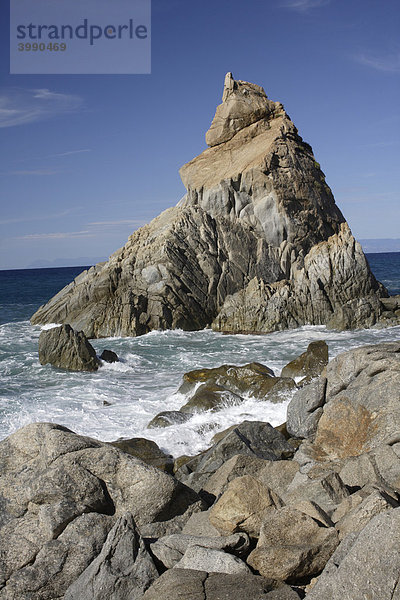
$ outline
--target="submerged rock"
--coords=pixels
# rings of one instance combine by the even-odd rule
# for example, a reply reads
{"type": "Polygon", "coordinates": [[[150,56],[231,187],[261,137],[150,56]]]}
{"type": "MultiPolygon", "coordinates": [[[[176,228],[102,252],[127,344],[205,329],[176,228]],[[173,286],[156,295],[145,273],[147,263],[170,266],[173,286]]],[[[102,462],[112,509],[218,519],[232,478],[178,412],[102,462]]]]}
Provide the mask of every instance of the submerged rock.
{"type": "Polygon", "coordinates": [[[42,365],[50,364],[58,368],[77,371],[97,371],[99,364],[95,351],[82,331],[77,332],[68,324],[57,327],[41,331],[39,338],[39,360],[42,365]]]}
{"type": "Polygon", "coordinates": [[[119,361],[118,355],[114,352],[110,350],[106,349],[104,349],[100,355],[100,359],[108,363],[120,362],[119,361]]]}
{"type": "Polygon", "coordinates": [[[150,223],[132,234],[125,246],[113,254],[108,261],[85,271],[33,315],[32,323],[67,322],[92,337],[144,334],[154,329],[171,329],[198,330],[211,325],[216,331],[239,332],[268,332],[306,324],[325,324],[338,328],[368,327],[375,324],[384,309],[379,299],[388,293],[374,278],[361,248],[352,235],[309,145],[303,141],[281,103],[269,100],[262,88],[254,84],[235,80],[229,73],[225,81],[222,104],[218,108],[206,139],[209,146],[202,154],[183,166],[180,173],[188,192],[176,207],[168,209],[150,223]]]}
{"type": "Polygon", "coordinates": [[[243,398],[222,386],[214,383],[204,383],[198,387],[188,402],[178,410],[184,413],[192,414],[201,411],[212,411],[219,410],[228,405],[237,405],[243,402],[243,398]]]}
{"type": "Polygon", "coordinates": [[[149,422],[148,427],[151,428],[162,428],[170,426],[176,424],[181,424],[186,422],[191,418],[191,414],[186,414],[182,412],[178,411],[163,411],[159,413],[149,422]]]}
{"type": "Polygon", "coordinates": [[[211,386],[218,386],[218,392],[224,389],[235,395],[243,395],[256,398],[262,400],[268,400],[274,402],[281,401],[284,393],[293,391],[296,387],[294,381],[289,377],[275,377],[274,372],[266,366],[256,362],[253,362],[242,366],[230,365],[224,365],[215,368],[194,370],[184,374],[183,378],[183,382],[178,391],[181,393],[190,393],[194,391],[200,382],[211,386]]]}

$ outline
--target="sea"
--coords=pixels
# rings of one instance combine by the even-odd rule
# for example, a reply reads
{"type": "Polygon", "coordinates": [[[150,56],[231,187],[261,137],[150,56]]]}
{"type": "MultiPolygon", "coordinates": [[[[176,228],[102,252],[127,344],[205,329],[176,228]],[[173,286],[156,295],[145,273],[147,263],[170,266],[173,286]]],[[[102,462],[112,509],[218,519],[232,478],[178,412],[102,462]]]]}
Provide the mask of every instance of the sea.
{"type": "MultiPolygon", "coordinates": [[[[289,396],[284,396],[278,404],[246,397],[241,405],[233,405],[228,399],[221,411],[195,414],[187,423],[158,429],[148,429],[147,424],[159,411],[179,409],[188,399],[178,391],[184,373],[197,368],[208,368],[228,364],[241,365],[254,361],[268,365],[278,376],[284,365],[304,351],[312,340],[326,340],[331,358],[342,352],[361,345],[400,339],[400,327],[339,332],[329,330],[324,326],[306,326],[291,330],[263,335],[225,335],[208,330],[186,332],[181,330],[157,331],[135,338],[109,338],[90,341],[99,355],[105,348],[116,351],[121,362],[102,365],[96,373],[68,372],[40,365],[38,358],[38,339],[42,327],[30,325],[29,318],[38,308],[87,267],[56,268],[0,271],[0,440],[31,422],[53,422],[63,425],[76,432],[104,441],[142,437],[153,440],[164,450],[176,457],[184,454],[193,455],[203,450],[209,445],[214,434],[244,420],[268,421],[275,426],[285,421],[289,396]]],[[[372,271],[392,294],[400,294],[400,253],[367,254],[372,271]]]]}

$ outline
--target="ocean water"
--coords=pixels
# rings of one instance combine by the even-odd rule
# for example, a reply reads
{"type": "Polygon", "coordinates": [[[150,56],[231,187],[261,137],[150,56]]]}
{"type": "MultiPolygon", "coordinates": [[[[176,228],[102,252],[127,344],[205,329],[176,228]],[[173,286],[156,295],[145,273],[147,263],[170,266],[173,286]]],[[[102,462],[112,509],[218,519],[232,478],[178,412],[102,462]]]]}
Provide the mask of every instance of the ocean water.
{"type": "MultiPolygon", "coordinates": [[[[278,374],[284,365],[305,350],[312,340],[327,340],[331,359],[342,351],[364,344],[398,340],[400,336],[400,327],[339,332],[329,331],[323,326],[306,326],[298,329],[264,335],[224,335],[207,330],[198,332],[168,331],[155,331],[137,338],[111,338],[91,341],[99,355],[105,347],[115,351],[122,362],[102,366],[97,373],[72,373],[40,365],[37,351],[40,326],[31,326],[28,319],[38,307],[82,271],[83,267],[10,271],[0,271],[0,440],[30,422],[49,421],[65,425],[74,431],[106,441],[134,437],[144,437],[154,440],[164,449],[176,456],[196,453],[207,447],[215,433],[246,419],[268,421],[275,426],[285,421],[287,404],[291,397],[285,397],[277,404],[247,398],[238,406],[226,405],[221,411],[195,414],[187,423],[162,429],[148,429],[147,424],[159,411],[179,409],[188,399],[177,393],[183,373],[196,368],[218,366],[225,363],[240,364],[256,361],[266,364],[278,374]]],[[[367,255],[372,269],[393,295],[400,292],[400,253],[367,255]]]]}

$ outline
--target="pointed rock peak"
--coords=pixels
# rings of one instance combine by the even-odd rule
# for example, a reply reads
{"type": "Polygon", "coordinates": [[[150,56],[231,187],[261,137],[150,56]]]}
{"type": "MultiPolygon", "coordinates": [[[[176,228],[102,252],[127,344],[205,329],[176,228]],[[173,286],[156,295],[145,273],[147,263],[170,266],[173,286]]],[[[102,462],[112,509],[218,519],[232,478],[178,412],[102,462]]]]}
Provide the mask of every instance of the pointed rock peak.
{"type": "Polygon", "coordinates": [[[257,85],[247,82],[234,79],[232,73],[228,72],[225,77],[222,102],[217,108],[216,113],[210,128],[206,135],[206,142],[208,146],[215,146],[229,140],[239,131],[260,120],[267,120],[271,118],[278,108],[282,110],[282,105],[269,100],[263,88],[257,85]]]}
{"type": "Polygon", "coordinates": [[[235,81],[234,80],[232,72],[228,72],[225,77],[224,85],[224,89],[222,98],[222,102],[226,102],[225,101],[234,89],[235,85],[235,81]]]}

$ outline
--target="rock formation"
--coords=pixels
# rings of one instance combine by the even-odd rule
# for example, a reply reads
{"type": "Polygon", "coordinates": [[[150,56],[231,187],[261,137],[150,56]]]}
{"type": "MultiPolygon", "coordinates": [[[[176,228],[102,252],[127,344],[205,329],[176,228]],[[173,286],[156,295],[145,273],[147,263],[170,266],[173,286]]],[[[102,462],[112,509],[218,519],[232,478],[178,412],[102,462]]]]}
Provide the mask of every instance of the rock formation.
{"type": "Polygon", "coordinates": [[[58,368],[77,371],[97,371],[100,362],[97,357],[94,349],[82,331],[74,331],[68,323],[61,326],[42,331],[39,337],[39,360],[42,365],[50,364],[58,368]]]}
{"type": "Polygon", "coordinates": [[[267,332],[307,324],[325,324],[337,328],[369,327],[375,324],[383,309],[378,297],[388,295],[371,273],[361,247],[353,237],[309,145],[303,141],[281,103],[269,100],[262,87],[235,79],[227,73],[222,100],[206,137],[209,148],[182,168],[180,174],[188,192],[180,202],[131,235],[126,245],[111,256],[108,262],[99,264],[84,272],[32,316],[32,323],[67,322],[90,337],[141,335],[153,329],[181,328],[187,330],[195,330],[210,326],[219,331],[267,332]]]}

